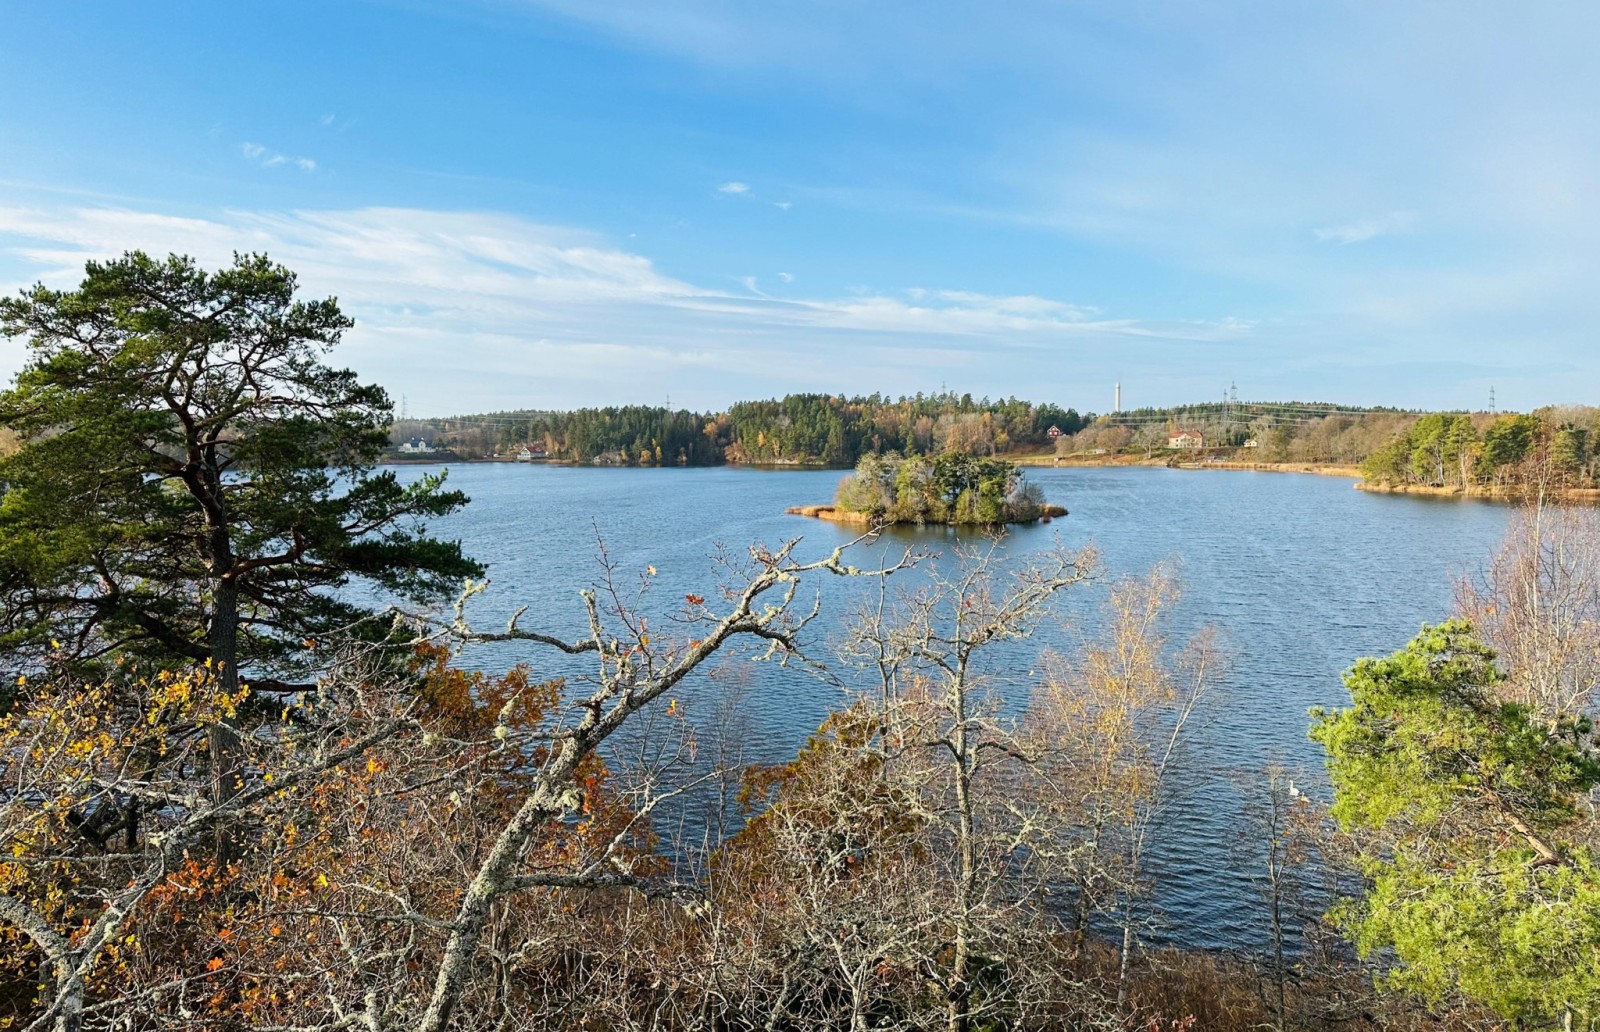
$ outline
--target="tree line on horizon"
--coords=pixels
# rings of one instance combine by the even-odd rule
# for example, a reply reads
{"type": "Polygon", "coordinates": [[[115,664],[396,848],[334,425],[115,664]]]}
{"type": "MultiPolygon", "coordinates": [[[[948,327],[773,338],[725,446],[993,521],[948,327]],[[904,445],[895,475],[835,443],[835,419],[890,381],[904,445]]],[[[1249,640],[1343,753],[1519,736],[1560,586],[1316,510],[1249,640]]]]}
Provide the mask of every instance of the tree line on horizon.
{"type": "Polygon", "coordinates": [[[908,396],[792,394],[779,399],[737,402],[724,412],[698,412],[650,406],[609,406],[560,411],[518,411],[397,421],[393,436],[397,443],[420,435],[469,459],[509,454],[523,444],[537,444],[551,457],[586,463],[605,455],[627,465],[806,464],[852,467],[865,455],[932,455],[955,452],[987,456],[1164,450],[1171,430],[1188,429],[1203,432],[1210,447],[1232,448],[1256,439],[1262,461],[1357,462],[1418,415],[1388,408],[1361,409],[1318,402],[1235,404],[1206,403],[1101,414],[1012,398],[998,400],[946,391],[908,396]]]}
{"type": "Polygon", "coordinates": [[[1176,430],[1198,431],[1206,442],[1202,452],[1256,462],[1359,466],[1368,481],[1391,484],[1513,487],[1526,480],[1530,463],[1544,462],[1568,485],[1592,485],[1600,473],[1600,408],[1555,405],[1528,413],[1420,413],[1387,408],[1360,409],[1321,403],[1207,403],[1096,415],[1012,398],[997,400],[946,392],[902,397],[799,394],[773,400],[741,402],[718,414],[644,406],[587,408],[568,411],[515,412],[398,422],[391,436],[398,442],[419,435],[467,459],[509,454],[529,443],[554,459],[637,466],[699,466],[724,464],[855,466],[865,456],[933,456],[952,453],[994,457],[1047,454],[1068,457],[1169,453],[1168,436],[1176,430]]]}
{"type": "Polygon", "coordinates": [[[739,402],[724,412],[702,413],[651,406],[612,406],[562,411],[520,411],[398,422],[394,431],[397,442],[420,434],[468,458],[509,453],[524,444],[538,444],[550,455],[585,464],[605,455],[626,465],[801,464],[851,466],[865,453],[928,454],[949,451],[991,455],[1023,449],[1043,450],[1050,445],[1050,428],[1073,434],[1088,421],[1074,410],[1013,399],[974,399],[971,394],[942,393],[899,397],[792,394],[776,400],[739,402]]]}

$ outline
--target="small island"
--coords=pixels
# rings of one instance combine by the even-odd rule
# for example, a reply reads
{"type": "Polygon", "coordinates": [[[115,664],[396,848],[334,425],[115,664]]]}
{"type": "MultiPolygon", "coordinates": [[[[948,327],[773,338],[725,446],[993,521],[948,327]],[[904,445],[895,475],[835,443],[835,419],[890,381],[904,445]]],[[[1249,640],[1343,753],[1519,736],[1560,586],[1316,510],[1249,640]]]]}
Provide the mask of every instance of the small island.
{"type": "Polygon", "coordinates": [[[854,472],[839,483],[834,504],[791,507],[787,513],[840,522],[868,525],[925,524],[992,526],[1050,520],[1068,514],[1065,507],[1046,503],[1039,485],[1027,481],[1017,463],[960,453],[948,453],[933,457],[917,455],[903,456],[892,453],[863,455],[854,472]]]}

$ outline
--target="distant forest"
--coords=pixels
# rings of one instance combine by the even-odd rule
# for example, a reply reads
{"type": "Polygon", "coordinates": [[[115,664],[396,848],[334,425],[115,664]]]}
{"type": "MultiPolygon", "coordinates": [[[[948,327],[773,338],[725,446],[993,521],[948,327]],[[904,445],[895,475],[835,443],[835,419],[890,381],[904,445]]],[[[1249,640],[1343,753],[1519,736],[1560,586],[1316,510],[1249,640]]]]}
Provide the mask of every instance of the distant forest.
{"type": "Polygon", "coordinates": [[[850,467],[869,454],[929,455],[947,453],[1016,457],[1025,455],[1104,456],[1134,453],[1149,458],[1169,452],[1169,435],[1184,429],[1201,435],[1203,455],[1271,463],[1311,463],[1362,466],[1369,481],[1442,486],[1510,483],[1527,463],[1536,459],[1573,481],[1592,484],[1600,474],[1600,408],[1581,406],[1545,407],[1532,413],[1432,413],[1309,402],[1218,402],[1097,414],[1011,398],[997,400],[949,392],[901,397],[795,394],[776,400],[738,402],[724,412],[706,413],[647,406],[616,406],[565,411],[515,411],[396,422],[395,442],[418,438],[467,458],[506,456],[529,444],[550,458],[574,462],[645,466],[743,464],[799,464],[850,467]]]}
{"type": "Polygon", "coordinates": [[[950,451],[992,455],[1045,450],[1051,446],[1051,427],[1066,435],[1076,434],[1094,419],[1070,409],[1018,400],[975,399],[969,394],[942,393],[898,398],[797,394],[778,400],[741,402],[718,414],[642,406],[591,408],[565,412],[520,411],[397,422],[394,433],[397,442],[419,437],[468,458],[510,453],[526,444],[541,446],[551,458],[631,465],[710,465],[719,463],[854,465],[861,455],[875,453],[926,454],[950,451]]]}

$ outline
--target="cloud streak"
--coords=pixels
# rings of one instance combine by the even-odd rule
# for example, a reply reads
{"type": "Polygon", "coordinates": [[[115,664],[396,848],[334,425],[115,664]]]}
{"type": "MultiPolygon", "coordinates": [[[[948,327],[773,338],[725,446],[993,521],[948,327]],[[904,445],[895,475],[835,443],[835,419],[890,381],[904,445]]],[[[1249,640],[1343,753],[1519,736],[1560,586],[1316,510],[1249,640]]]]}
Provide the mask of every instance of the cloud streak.
{"type": "MultiPolygon", "coordinates": [[[[542,225],[505,215],[383,208],[330,211],[232,211],[205,219],[123,209],[89,207],[63,210],[0,208],[0,272],[17,273],[8,290],[33,277],[61,287],[78,282],[84,260],[114,256],[127,248],[187,253],[213,268],[238,251],[263,251],[297,271],[306,293],[335,295],[357,322],[342,359],[432,412],[465,411],[533,405],[567,406],[652,397],[663,386],[690,403],[714,407],[740,396],[859,386],[917,389],[906,373],[927,366],[1040,361],[1041,356],[1243,339],[1250,327],[1239,323],[1108,318],[1092,306],[1033,296],[992,296],[972,291],[912,289],[847,297],[774,298],[748,281],[746,293],[707,288],[660,272],[651,261],[580,229],[542,225]],[[867,364],[871,355],[900,355],[902,369],[867,364]]],[[[14,370],[21,348],[13,343],[0,353],[14,370]]]]}
{"type": "Polygon", "coordinates": [[[1410,212],[1394,212],[1380,218],[1365,219],[1352,223],[1316,228],[1313,233],[1317,240],[1345,245],[1360,243],[1382,236],[1406,234],[1413,232],[1416,224],[1416,215],[1410,212]]]}
{"type": "Polygon", "coordinates": [[[289,165],[308,173],[316,171],[318,166],[315,160],[302,156],[289,156],[254,142],[245,142],[240,145],[240,151],[244,157],[266,168],[274,168],[289,165]]]}

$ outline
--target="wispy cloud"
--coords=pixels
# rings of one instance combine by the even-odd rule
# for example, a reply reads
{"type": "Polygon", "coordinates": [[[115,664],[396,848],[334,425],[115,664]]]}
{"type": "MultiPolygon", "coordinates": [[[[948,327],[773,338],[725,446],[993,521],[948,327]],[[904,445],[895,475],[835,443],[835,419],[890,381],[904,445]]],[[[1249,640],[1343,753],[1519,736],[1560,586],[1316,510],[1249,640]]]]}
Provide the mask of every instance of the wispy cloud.
{"type": "Polygon", "coordinates": [[[1313,230],[1314,236],[1320,241],[1333,242],[1345,245],[1364,242],[1382,236],[1413,233],[1417,220],[1415,213],[1402,211],[1390,213],[1380,218],[1365,219],[1351,223],[1323,227],[1313,230]]]}
{"type": "Polygon", "coordinates": [[[744,195],[749,193],[751,188],[748,184],[740,181],[730,181],[722,184],[717,187],[717,192],[730,195],[744,195]]]}
{"type": "MultiPolygon", "coordinates": [[[[111,257],[129,248],[190,254],[209,267],[227,262],[235,251],[263,251],[297,271],[308,294],[334,294],[357,322],[342,360],[434,411],[596,403],[654,393],[663,385],[692,404],[717,405],[741,395],[838,387],[842,381],[905,389],[907,368],[917,368],[928,348],[978,369],[995,360],[1037,361],[1068,348],[1090,357],[1138,346],[1190,347],[1195,342],[1235,340],[1249,333],[1243,323],[1107,318],[1095,307],[1029,295],[1001,296],[961,290],[913,289],[848,297],[772,298],[750,277],[740,293],[704,287],[661,273],[650,260],[583,230],[537,224],[506,215],[377,208],[337,211],[233,211],[207,219],[98,207],[63,210],[0,208],[0,268],[26,269],[7,290],[35,277],[60,286],[77,282],[85,259],[111,257]],[[904,369],[865,365],[883,355],[904,355],[904,369]],[[719,371],[713,388],[702,372],[709,366],[719,371]]],[[[974,383],[975,390],[1016,391],[1023,385],[974,383]]]]}
{"type": "Polygon", "coordinates": [[[257,162],[263,167],[270,168],[291,165],[305,172],[314,172],[318,167],[316,161],[308,157],[286,155],[255,142],[245,142],[240,145],[240,151],[247,159],[257,162]]]}

